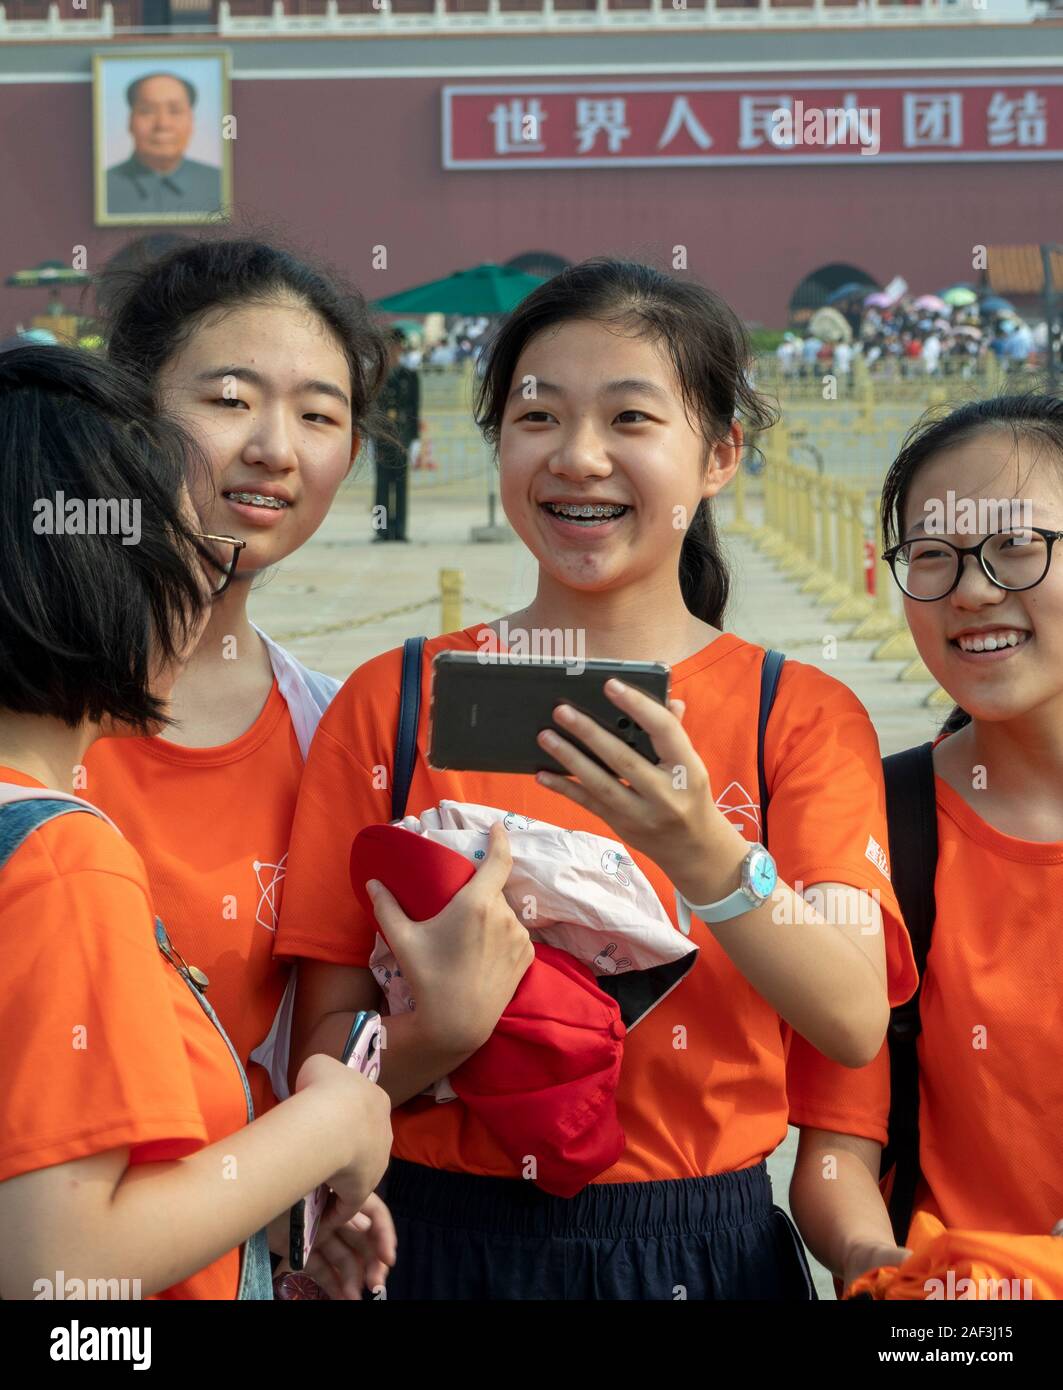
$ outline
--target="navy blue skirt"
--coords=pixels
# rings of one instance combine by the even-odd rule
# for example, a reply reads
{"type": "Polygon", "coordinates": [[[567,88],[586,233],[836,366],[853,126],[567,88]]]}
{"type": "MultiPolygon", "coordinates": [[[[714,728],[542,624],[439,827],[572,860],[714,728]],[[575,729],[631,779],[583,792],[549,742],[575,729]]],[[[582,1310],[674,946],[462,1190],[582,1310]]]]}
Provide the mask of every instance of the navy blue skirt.
{"type": "Polygon", "coordinates": [[[787,1214],[774,1205],[766,1164],[706,1178],[591,1185],[569,1200],[548,1195],[528,1181],[454,1173],[393,1159],[381,1191],[396,1221],[398,1260],[387,1281],[387,1300],[812,1300],[817,1297],[800,1239],[787,1214]]]}

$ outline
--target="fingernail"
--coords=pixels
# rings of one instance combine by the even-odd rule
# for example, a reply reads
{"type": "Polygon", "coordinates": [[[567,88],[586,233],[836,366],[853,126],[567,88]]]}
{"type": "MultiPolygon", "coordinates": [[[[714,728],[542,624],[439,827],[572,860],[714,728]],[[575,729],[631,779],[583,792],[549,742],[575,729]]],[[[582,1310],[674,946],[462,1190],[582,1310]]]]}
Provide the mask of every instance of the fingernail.
{"type": "Polygon", "coordinates": [[[367,881],[365,886],[367,892],[372,899],[382,886],[379,881],[372,879],[367,881]]]}
{"type": "Polygon", "coordinates": [[[620,693],[626,691],[626,685],[616,678],[610,678],[606,684],[608,689],[612,690],[616,693],[620,693]]]}

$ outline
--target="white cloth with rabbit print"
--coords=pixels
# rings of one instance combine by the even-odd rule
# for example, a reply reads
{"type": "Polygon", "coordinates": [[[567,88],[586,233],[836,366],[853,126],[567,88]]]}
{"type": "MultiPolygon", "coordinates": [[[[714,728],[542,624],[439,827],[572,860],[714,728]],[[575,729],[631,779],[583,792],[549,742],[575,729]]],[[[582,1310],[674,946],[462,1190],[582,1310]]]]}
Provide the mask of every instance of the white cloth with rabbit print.
{"type": "MultiPolygon", "coordinates": [[[[698,947],[671,922],[650,882],[619,842],[486,806],[443,800],[439,806],[397,822],[403,828],[451,848],[474,862],[485,858],[491,824],[501,819],[508,833],[513,866],[503,893],[517,917],[527,924],[532,939],[566,951],[591,970],[600,988],[617,1000],[624,1025],[630,1030],[682,981],[697,959],[698,947]]],[[[369,965],[386,998],[389,1014],[405,1013],[415,1006],[410,990],[385,939],[378,933],[369,965]]],[[[454,1093],[445,1079],[428,1089],[439,1100],[454,1099],[454,1093]]]]}

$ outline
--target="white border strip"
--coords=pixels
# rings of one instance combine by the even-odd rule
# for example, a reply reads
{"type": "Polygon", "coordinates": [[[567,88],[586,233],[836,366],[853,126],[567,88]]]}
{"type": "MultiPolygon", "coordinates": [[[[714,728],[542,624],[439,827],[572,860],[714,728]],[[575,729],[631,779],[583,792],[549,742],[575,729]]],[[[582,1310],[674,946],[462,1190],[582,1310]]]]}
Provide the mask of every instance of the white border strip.
{"type": "MultiPolygon", "coordinates": [[[[593,84],[610,80],[611,76],[637,76],[644,73],[689,74],[704,77],[706,73],[839,73],[854,81],[857,73],[897,70],[914,73],[927,70],[1032,70],[1031,80],[1041,80],[1040,72],[1063,63],[1063,43],[1057,60],[1024,57],[872,59],[845,58],[795,62],[788,61],[667,63],[646,61],[636,64],[609,64],[591,63],[535,66],[523,65],[467,65],[384,67],[245,69],[232,71],[232,81],[373,80],[473,77],[510,78],[536,83],[540,77],[585,77],[593,84]]],[[[91,83],[91,73],[48,72],[28,73],[0,73],[0,85],[91,83]]],[[[0,45],[0,61],[4,50],[0,45]]]]}
{"type": "MultiPolygon", "coordinates": [[[[901,89],[915,85],[922,87],[962,85],[970,87],[1000,86],[998,77],[976,77],[961,79],[949,76],[914,79],[898,77],[861,80],[855,77],[844,83],[827,83],[811,80],[785,83],[787,90],[821,90],[827,87],[839,87],[901,89]]],[[[727,91],[774,90],[780,83],[756,80],[747,82],[706,80],[697,82],[604,83],[610,91],[636,92],[649,91],[727,91]]],[[[529,83],[520,85],[506,84],[466,84],[443,87],[442,92],[445,101],[455,94],[491,95],[586,92],[588,83],[567,83],[561,84],[529,83]]],[[[1063,74],[1031,78],[1031,84],[1056,86],[1063,85],[1063,74]]]]}
{"type": "Polygon", "coordinates": [[[605,75],[634,76],[647,73],[704,75],[715,73],[764,73],[855,72],[986,69],[1046,69],[1063,65],[1063,33],[1057,59],[1029,57],[908,59],[845,58],[810,61],[773,61],[721,62],[709,60],[693,63],[644,62],[609,64],[601,61],[537,66],[525,65],[462,65],[380,68],[328,68],[248,69],[233,72],[234,80],[323,80],[391,78],[516,78],[535,83],[541,77],[573,77],[605,75]]]}
{"type": "Polygon", "coordinates": [[[687,156],[648,158],[621,158],[593,161],[587,158],[560,159],[523,163],[504,160],[452,161],[445,158],[442,168],[448,170],[583,168],[600,169],[615,167],[626,168],[680,167],[740,165],[748,169],[764,165],[816,164],[823,167],[839,164],[859,164],[869,167],[886,163],[924,164],[929,163],[1025,161],[1023,162],[1063,160],[1063,150],[1039,152],[940,152],[923,154],[916,152],[869,156],[853,155],[799,155],[787,156],[765,155],[687,156]]]}

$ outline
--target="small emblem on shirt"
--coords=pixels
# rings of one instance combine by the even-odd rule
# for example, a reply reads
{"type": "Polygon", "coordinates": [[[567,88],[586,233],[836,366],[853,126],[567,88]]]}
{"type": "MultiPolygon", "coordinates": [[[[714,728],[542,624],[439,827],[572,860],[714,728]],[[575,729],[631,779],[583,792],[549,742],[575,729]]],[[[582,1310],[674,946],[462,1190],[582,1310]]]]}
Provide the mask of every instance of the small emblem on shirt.
{"type": "Polygon", "coordinates": [[[257,878],[260,894],[256,912],[256,922],[269,931],[276,932],[278,922],[280,901],[280,887],[286,874],[286,863],[288,855],[286,851],[277,864],[255,860],[252,866],[257,878]]]}
{"type": "Polygon", "coordinates": [[[761,832],[761,819],[760,808],[740,782],[732,780],[717,798],[715,803],[717,807],[746,838],[750,839],[751,828],[753,841],[759,841],[761,832]]]}
{"type": "Polygon", "coordinates": [[[864,854],[880,871],[886,879],[890,881],[890,869],[886,853],[873,836],[869,835],[868,843],[864,854]]]}

